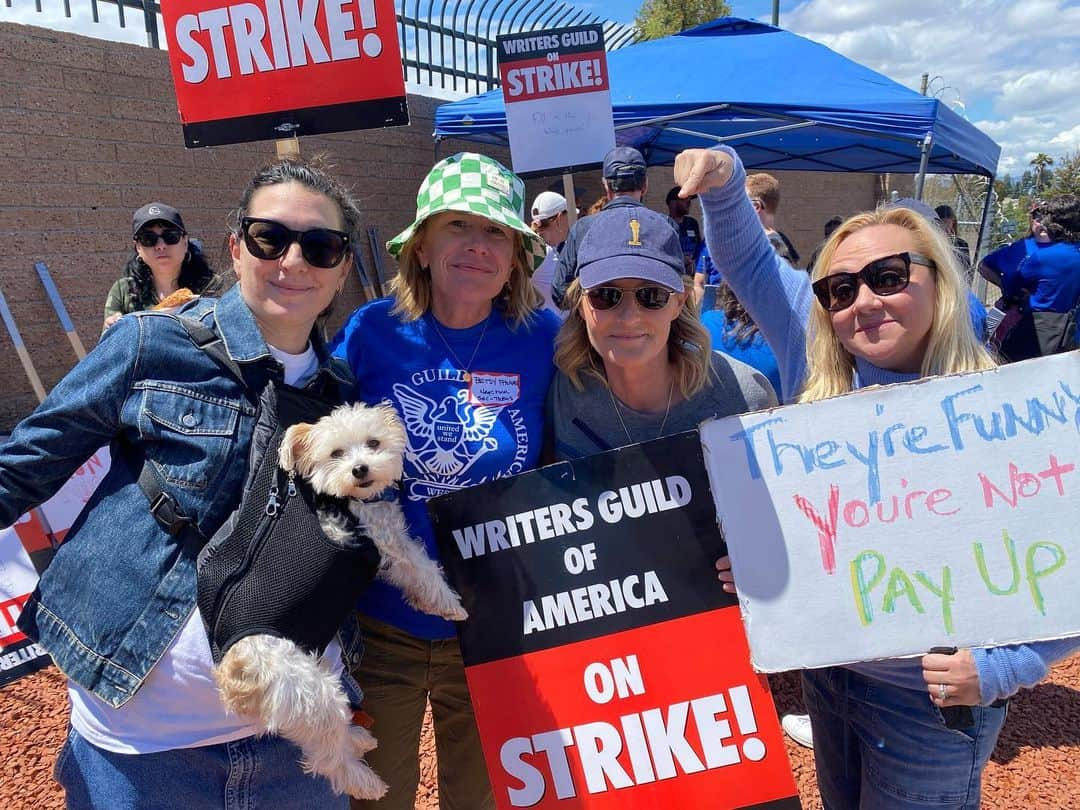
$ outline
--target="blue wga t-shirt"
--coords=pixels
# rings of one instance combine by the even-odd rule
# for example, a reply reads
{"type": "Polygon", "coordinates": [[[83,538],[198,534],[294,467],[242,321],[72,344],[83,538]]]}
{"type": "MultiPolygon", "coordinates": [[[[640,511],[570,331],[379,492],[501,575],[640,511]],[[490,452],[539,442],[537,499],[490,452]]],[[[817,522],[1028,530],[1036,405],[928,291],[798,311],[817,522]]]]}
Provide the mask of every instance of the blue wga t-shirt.
{"type": "MultiPolygon", "coordinates": [[[[553,343],[560,322],[554,314],[543,309],[516,330],[497,307],[485,321],[466,329],[452,329],[436,322],[430,311],[411,323],[391,314],[392,299],[379,299],[357,309],[331,344],[332,353],[348,361],[357,381],[357,399],[372,403],[389,398],[402,418],[408,434],[401,499],[412,535],[423,542],[432,558],[439,559],[425,503],[430,498],[531,469],[538,465],[542,441],[545,396],[554,372],[553,343]]],[[[362,613],[427,640],[454,637],[454,624],[409,607],[396,587],[377,579],[357,603],[362,613]]]]}

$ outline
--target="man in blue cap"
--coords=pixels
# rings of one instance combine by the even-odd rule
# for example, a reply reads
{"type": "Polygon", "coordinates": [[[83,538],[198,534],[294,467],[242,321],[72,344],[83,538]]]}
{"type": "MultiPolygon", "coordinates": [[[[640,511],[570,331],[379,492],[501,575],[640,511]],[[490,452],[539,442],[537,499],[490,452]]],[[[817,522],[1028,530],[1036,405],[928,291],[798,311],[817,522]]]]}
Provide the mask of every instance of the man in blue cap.
{"type": "MultiPolygon", "coordinates": [[[[644,207],[643,199],[647,190],[646,165],[644,157],[637,149],[625,146],[616,146],[605,155],[603,162],[602,181],[607,201],[600,212],[621,207],[644,207]]],[[[592,224],[592,217],[585,217],[578,220],[571,229],[560,251],[558,265],[555,270],[551,291],[552,301],[561,308],[565,308],[563,301],[566,291],[578,274],[577,259],[578,247],[592,224]]],[[[673,222],[672,227],[677,229],[673,222]]]]}

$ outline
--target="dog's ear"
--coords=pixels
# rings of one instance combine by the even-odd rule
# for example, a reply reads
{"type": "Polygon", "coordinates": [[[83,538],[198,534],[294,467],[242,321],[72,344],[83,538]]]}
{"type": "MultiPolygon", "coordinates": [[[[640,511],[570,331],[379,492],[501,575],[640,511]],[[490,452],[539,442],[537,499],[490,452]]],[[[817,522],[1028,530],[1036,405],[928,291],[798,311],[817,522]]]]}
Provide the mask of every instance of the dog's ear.
{"type": "Polygon", "coordinates": [[[282,469],[290,472],[296,469],[300,474],[306,476],[312,471],[310,461],[304,463],[310,447],[309,440],[313,425],[304,423],[299,423],[288,428],[285,433],[279,449],[279,464],[282,469]]]}
{"type": "Polygon", "coordinates": [[[374,406],[386,426],[390,428],[401,435],[403,440],[405,436],[404,425],[396,409],[390,400],[383,399],[378,405],[374,406]]]}
{"type": "Polygon", "coordinates": [[[373,406],[386,425],[393,425],[400,421],[396,410],[390,401],[385,399],[373,406]]]}

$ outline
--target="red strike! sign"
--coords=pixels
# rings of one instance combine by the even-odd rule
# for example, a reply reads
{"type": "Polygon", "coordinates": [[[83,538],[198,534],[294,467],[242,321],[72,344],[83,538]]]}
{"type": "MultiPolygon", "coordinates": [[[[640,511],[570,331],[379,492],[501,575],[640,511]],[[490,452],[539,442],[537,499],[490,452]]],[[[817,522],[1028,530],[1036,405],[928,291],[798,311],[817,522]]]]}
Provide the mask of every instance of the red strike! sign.
{"type": "Polygon", "coordinates": [[[526,62],[515,62],[501,65],[501,76],[507,100],[515,102],[550,97],[609,90],[606,72],[602,68],[602,52],[597,54],[587,53],[569,55],[555,61],[542,59],[526,62]]]}
{"type": "Polygon", "coordinates": [[[499,808],[577,808],[627,810],[662,807],[799,807],[775,712],[765,679],[751,670],[737,607],[727,608],[575,644],[465,669],[499,808]],[[544,694],[544,703],[521,700],[530,691],[544,694]],[[545,706],[558,706],[559,723],[547,714],[545,706]]]}
{"type": "MultiPolygon", "coordinates": [[[[404,98],[404,83],[398,44],[393,0],[262,0],[232,4],[218,0],[175,0],[162,4],[173,77],[182,121],[185,125],[316,108],[332,108],[363,102],[404,98]]],[[[295,135],[388,125],[382,119],[345,126],[331,114],[325,127],[296,126],[295,135]]],[[[295,134],[280,126],[277,131],[260,137],[280,137],[295,134]]],[[[217,143],[257,139],[252,137],[223,140],[211,137],[217,143]]]]}

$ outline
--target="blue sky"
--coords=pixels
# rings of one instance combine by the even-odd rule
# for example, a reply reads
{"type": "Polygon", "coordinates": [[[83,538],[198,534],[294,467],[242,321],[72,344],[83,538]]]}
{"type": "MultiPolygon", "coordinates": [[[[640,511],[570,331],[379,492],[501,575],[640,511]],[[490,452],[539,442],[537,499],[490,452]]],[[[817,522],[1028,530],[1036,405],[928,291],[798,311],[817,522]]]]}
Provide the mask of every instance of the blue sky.
{"type": "MultiPolygon", "coordinates": [[[[821,43],[917,91],[923,71],[931,75],[930,90],[994,138],[1003,148],[998,174],[1022,172],[1036,152],[1044,151],[1057,159],[1064,154],[1080,152],[1080,0],[905,0],[780,0],[780,26],[821,43]]],[[[639,0],[597,0],[580,4],[616,21],[633,22],[639,0]]],[[[772,0],[728,0],[735,16],[770,21],[772,0]]]]}
{"type": "MultiPolygon", "coordinates": [[[[1038,151],[1055,157],[1080,151],[1080,0],[878,0],[780,0],[780,26],[821,43],[915,90],[924,71],[931,75],[930,91],[972,121],[1002,146],[999,174],[1022,172],[1038,151]]],[[[139,29],[139,14],[128,11],[129,26],[126,30],[89,23],[90,0],[70,0],[75,19],[64,20],[61,0],[42,0],[43,13],[35,13],[32,0],[14,0],[12,9],[0,3],[0,21],[10,20],[145,44],[145,36],[139,29]]],[[[631,23],[642,0],[593,0],[573,3],[612,21],[631,23]]],[[[736,16],[770,21],[772,0],[728,0],[736,16]]],[[[115,20],[116,6],[100,3],[102,19],[115,20]]]]}

